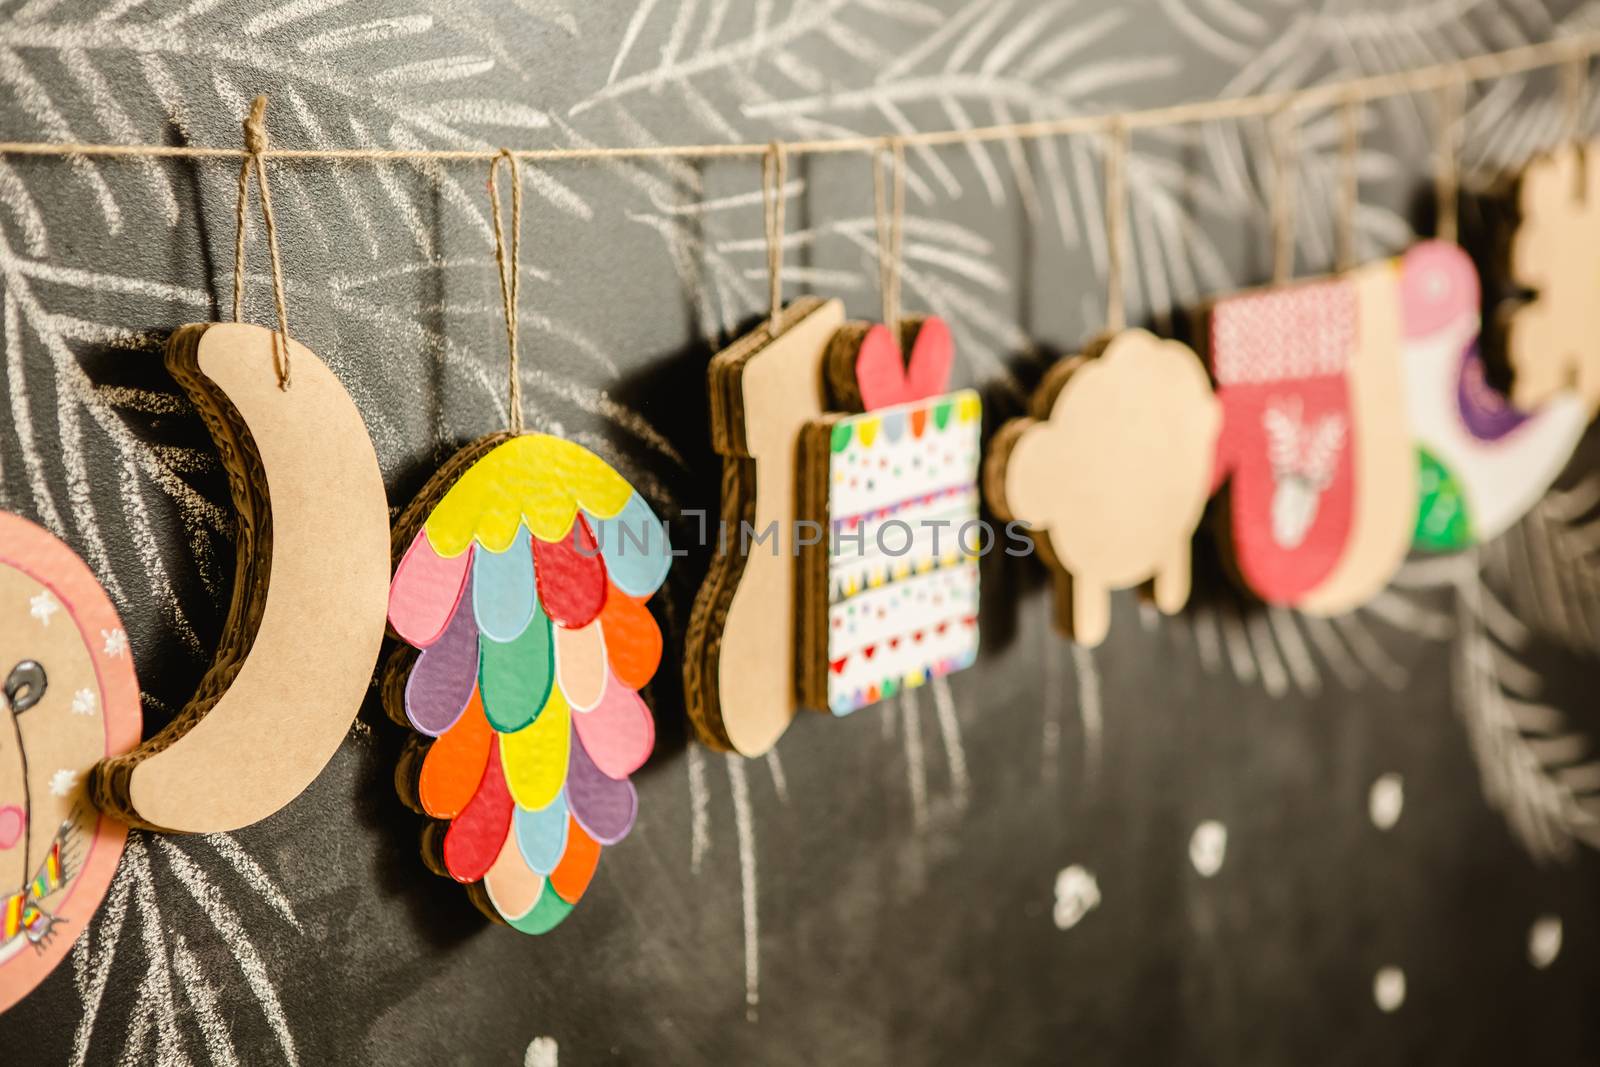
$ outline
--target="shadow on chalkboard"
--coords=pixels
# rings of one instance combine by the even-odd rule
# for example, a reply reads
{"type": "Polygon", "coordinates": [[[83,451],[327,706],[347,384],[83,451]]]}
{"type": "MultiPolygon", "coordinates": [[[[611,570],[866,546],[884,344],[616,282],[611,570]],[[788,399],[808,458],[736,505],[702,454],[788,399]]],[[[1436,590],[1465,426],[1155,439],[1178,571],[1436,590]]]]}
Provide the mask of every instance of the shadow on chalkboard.
{"type": "Polygon", "coordinates": [[[657,499],[649,503],[668,524],[674,552],[683,553],[673,560],[666,584],[648,603],[665,638],[662,659],[652,682],[642,692],[656,719],[655,753],[637,775],[646,776],[668,763],[691,741],[682,685],[683,646],[692,604],[711,562],[711,544],[701,544],[700,529],[714,532],[720,509],[721,458],[711,450],[707,370],[713,351],[707,343],[696,343],[651,359],[620,382],[613,392],[618,402],[644,415],[682,457],[682,466],[663,461],[660,475],[675,499],[674,508],[657,499]]]}

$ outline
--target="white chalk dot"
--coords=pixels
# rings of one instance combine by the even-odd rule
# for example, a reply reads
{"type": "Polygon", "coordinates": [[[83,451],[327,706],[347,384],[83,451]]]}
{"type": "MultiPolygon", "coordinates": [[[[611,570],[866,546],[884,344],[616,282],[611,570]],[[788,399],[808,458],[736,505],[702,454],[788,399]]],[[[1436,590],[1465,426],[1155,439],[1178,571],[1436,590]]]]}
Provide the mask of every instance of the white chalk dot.
{"type": "Polygon", "coordinates": [[[1067,930],[1077,925],[1086,915],[1100,904],[1101,896],[1095,876],[1081,865],[1073,865],[1063,869],[1058,873],[1055,884],[1055,903],[1053,917],[1058,930],[1067,930]]]}
{"type": "Polygon", "coordinates": [[[1215,820],[1208,820],[1199,824],[1193,832],[1189,846],[1189,856],[1196,871],[1203,877],[1210,878],[1219,871],[1224,862],[1227,844],[1227,829],[1222,823],[1215,820]]]}
{"type": "Polygon", "coordinates": [[[1393,829],[1404,808],[1404,785],[1402,776],[1397,773],[1385,773],[1374,781],[1369,792],[1369,816],[1374,826],[1383,831],[1393,829]]]}
{"type": "Polygon", "coordinates": [[[558,1046],[556,1040],[550,1037],[538,1037],[533,1039],[527,1049],[524,1060],[524,1067],[558,1067],[558,1046]]]}
{"type": "Polygon", "coordinates": [[[1546,915],[1536,920],[1531,927],[1528,936],[1528,958],[1533,967],[1541,970],[1550,966],[1560,953],[1563,937],[1563,925],[1560,916],[1546,915]]]}
{"type": "Polygon", "coordinates": [[[1404,971],[1394,966],[1385,966],[1377,971],[1374,978],[1373,989],[1374,1001],[1381,1010],[1387,1013],[1395,1012],[1403,1005],[1406,995],[1406,979],[1404,971]]]}

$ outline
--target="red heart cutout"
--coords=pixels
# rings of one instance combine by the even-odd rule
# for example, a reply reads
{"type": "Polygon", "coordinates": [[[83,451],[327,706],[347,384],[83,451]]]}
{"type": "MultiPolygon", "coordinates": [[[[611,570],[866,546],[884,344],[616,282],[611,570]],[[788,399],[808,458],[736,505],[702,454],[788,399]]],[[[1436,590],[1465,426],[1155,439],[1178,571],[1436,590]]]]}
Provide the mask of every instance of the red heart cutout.
{"type": "Polygon", "coordinates": [[[869,411],[936,396],[946,391],[954,359],[953,342],[948,326],[939,317],[925,318],[917,331],[908,364],[902,357],[898,341],[887,327],[881,324],[873,326],[865,336],[858,351],[855,371],[864,409],[869,411]]]}

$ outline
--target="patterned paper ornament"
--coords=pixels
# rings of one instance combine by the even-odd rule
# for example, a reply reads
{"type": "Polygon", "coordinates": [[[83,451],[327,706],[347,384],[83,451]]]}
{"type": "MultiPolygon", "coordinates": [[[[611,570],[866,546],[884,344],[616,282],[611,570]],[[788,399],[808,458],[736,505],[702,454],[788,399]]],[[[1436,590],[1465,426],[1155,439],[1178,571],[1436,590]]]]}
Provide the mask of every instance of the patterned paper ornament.
{"type": "Polygon", "coordinates": [[[409,645],[391,659],[382,688],[387,710],[432,741],[413,741],[397,777],[404,798],[437,821],[424,834],[424,855],[435,870],[471,887],[474,899],[485,912],[526,933],[544,933],[562,921],[581,897],[596,868],[601,847],[619,842],[633,826],[638,800],[629,776],[645,762],[654,745],[654,719],[637,691],[653,677],[662,652],[661,634],[644,603],[664,581],[671,560],[664,527],[641,496],[609,465],[577,444],[544,434],[498,434],[481,439],[451,458],[395,525],[396,568],[389,597],[391,631],[409,645]]]}
{"type": "Polygon", "coordinates": [[[1216,482],[1231,478],[1227,515],[1233,559],[1247,587],[1269,602],[1291,603],[1326,577],[1337,562],[1349,532],[1354,494],[1351,475],[1349,390],[1345,375],[1356,336],[1358,315],[1354,288],[1342,279],[1324,279],[1224,298],[1211,309],[1209,354],[1224,415],[1216,456],[1216,482]]]}
{"type": "Polygon", "coordinates": [[[44,979],[84,934],[109,885],[125,844],[127,826],[93,808],[84,784],[96,761],[126,752],[139,742],[142,719],[138,686],[125,634],[111,603],[88,567],[61,540],[19,516],[0,512],[0,1011],[8,1009],[44,979]]]}
{"type": "Polygon", "coordinates": [[[899,340],[886,326],[851,322],[834,334],[824,366],[834,404],[856,414],[835,413],[808,423],[800,438],[799,518],[817,524],[818,537],[809,544],[799,540],[800,628],[797,667],[802,701],[840,716],[973,663],[978,650],[978,476],[982,405],[975,391],[946,392],[955,350],[949,329],[940,318],[905,319],[899,340]]]}

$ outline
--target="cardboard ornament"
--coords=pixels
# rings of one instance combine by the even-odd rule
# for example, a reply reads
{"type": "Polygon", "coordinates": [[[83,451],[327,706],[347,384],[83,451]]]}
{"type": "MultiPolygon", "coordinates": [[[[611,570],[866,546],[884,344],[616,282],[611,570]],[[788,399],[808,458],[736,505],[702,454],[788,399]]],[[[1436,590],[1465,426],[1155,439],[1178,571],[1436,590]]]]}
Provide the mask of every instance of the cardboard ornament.
{"type": "Polygon", "coordinates": [[[423,836],[423,857],[434,871],[464,884],[484,913],[525,933],[547,933],[572,911],[595,873],[602,847],[622,841],[636,819],[637,795],[628,777],[648,759],[656,737],[653,716],[638,691],[654,676],[662,651],[661,634],[645,604],[665,579],[671,559],[665,528],[640,495],[604,461],[579,445],[550,435],[497,433],[471,443],[443,466],[396,522],[387,615],[392,633],[405,643],[387,664],[382,683],[384,705],[391,717],[417,731],[396,773],[406,803],[433,819],[423,836]]]}
{"type": "Polygon", "coordinates": [[[383,638],[388,528],[386,496],[373,446],[360,414],[336,376],[307,347],[289,339],[286,354],[295,371],[292,388],[280,387],[272,330],[233,323],[188,325],[174,332],[166,348],[166,365],[200,412],[220,452],[237,515],[236,566],[232,599],[214,661],[187,706],[154,738],[95,767],[90,785],[97,805],[135,825],[177,832],[227,832],[267,818],[299,795],[323,769],[346,734],[365,697],[383,638]]]}
{"type": "Polygon", "coordinates": [[[5,1011],[38,985],[65,957],[86,929],[110,884],[125,843],[127,825],[95,808],[85,787],[89,771],[99,760],[124,753],[139,742],[142,721],[138,686],[125,632],[107,596],[85,563],[52,534],[18,516],[0,512],[0,1011],[5,1011]]]}
{"type": "Polygon", "coordinates": [[[1262,600],[1324,614],[1347,612],[1382,587],[1403,558],[1415,505],[1414,470],[1405,422],[1396,269],[1385,261],[1332,277],[1302,281],[1225,297],[1211,305],[1206,320],[1207,352],[1223,413],[1213,480],[1227,491],[1218,512],[1228,557],[1242,582],[1262,600]]]}
{"type": "Polygon", "coordinates": [[[903,320],[899,339],[886,326],[852,322],[833,334],[824,366],[833,411],[806,424],[800,436],[799,519],[815,524],[816,537],[798,538],[799,626],[796,666],[800,699],[805,705],[843,715],[972,664],[978,651],[978,479],[982,408],[975,390],[946,392],[955,350],[948,326],[938,318],[903,320]]]}
{"type": "Polygon", "coordinates": [[[1559,389],[1531,412],[1517,407],[1487,382],[1480,350],[1480,283],[1468,253],[1452,243],[1431,240],[1412,247],[1401,260],[1408,413],[1415,440],[1419,476],[1419,504],[1414,536],[1416,547],[1430,551],[1452,551],[1496,538],[1534,506],[1565,467],[1584,432],[1589,416],[1582,399],[1574,389],[1559,389]]]}
{"type": "Polygon", "coordinates": [[[823,361],[834,334],[846,322],[841,302],[804,298],[779,313],[776,331],[766,322],[713,357],[709,371],[713,448],[723,457],[721,531],[709,572],[697,595],[686,634],[683,673],[686,706],[699,739],[711,747],[752,756],[767,752],[785,731],[800,707],[796,684],[797,615],[795,558],[790,543],[795,524],[799,442],[803,426],[824,414],[823,361]],[[756,544],[741,531],[760,535],[771,526],[778,540],[756,544]]]}
{"type": "Polygon", "coordinates": [[[1351,429],[1349,443],[1353,495],[1350,528],[1337,562],[1325,578],[1295,601],[1299,611],[1331,617],[1352,611],[1383,590],[1403,562],[1412,542],[1418,495],[1413,436],[1407,416],[1398,260],[1384,260],[1349,270],[1340,277],[1353,290],[1359,322],[1345,375],[1349,390],[1351,429]]]}
{"type": "Polygon", "coordinates": [[[1600,267],[1600,145],[1568,143],[1535,159],[1520,175],[1515,195],[1518,219],[1510,244],[1510,275],[1515,284],[1533,293],[1532,299],[1511,311],[1505,325],[1506,354],[1513,372],[1511,399],[1520,409],[1531,410],[1572,390],[1579,397],[1591,418],[1600,407],[1600,303],[1594,299],[1595,279],[1600,267]]]}
{"type": "Polygon", "coordinates": [[[1177,613],[1188,600],[1191,570],[1191,539],[1206,506],[1221,412],[1200,358],[1183,343],[1160,339],[1141,329],[1119,331],[1051,369],[1034,393],[1029,416],[1008,421],[995,436],[985,465],[984,488],[991,506],[1003,519],[1024,521],[1054,578],[1056,626],[1061,633],[1089,646],[1100,644],[1110,622],[1110,591],[1142,585],[1163,613],[1177,613]]]}

